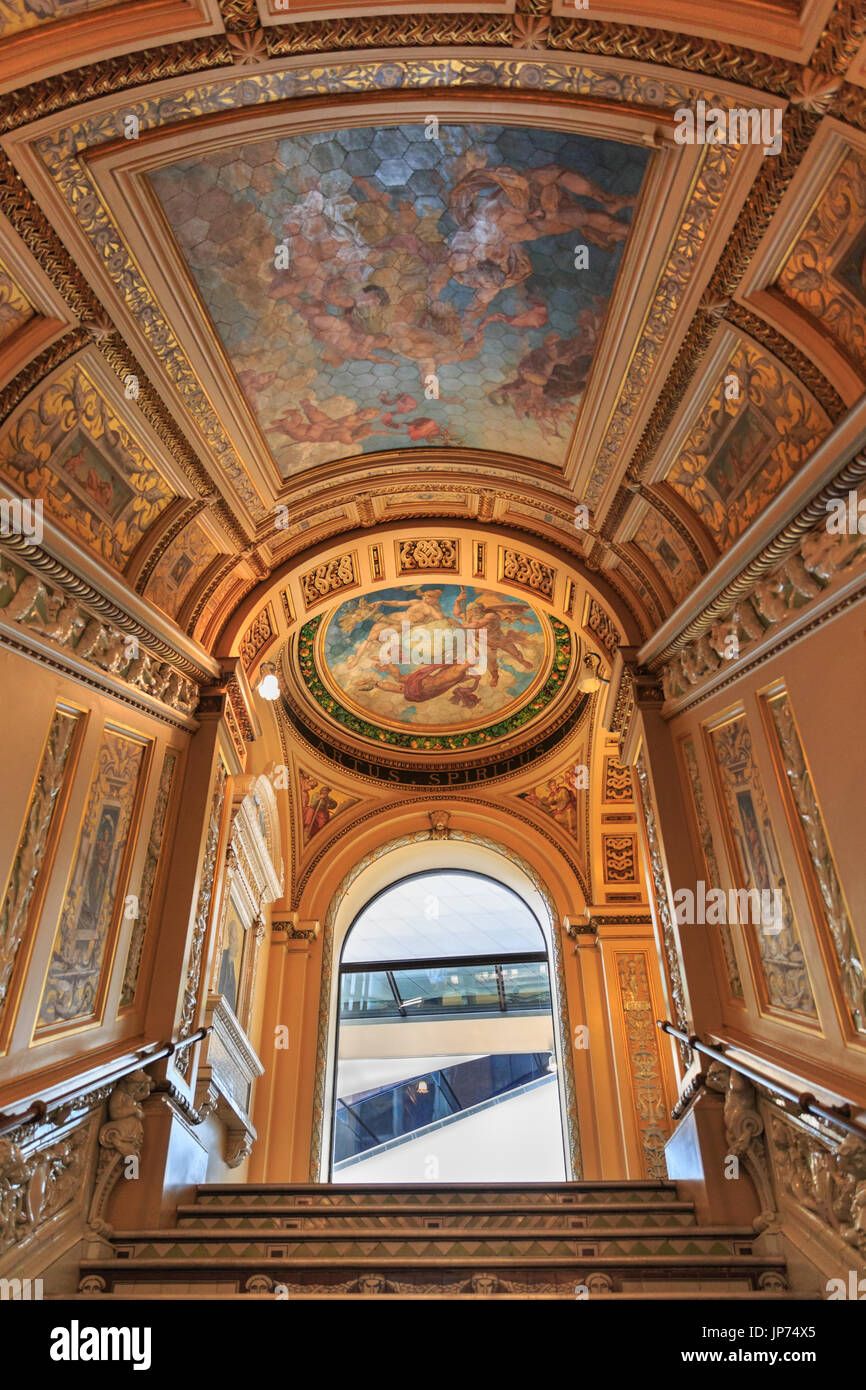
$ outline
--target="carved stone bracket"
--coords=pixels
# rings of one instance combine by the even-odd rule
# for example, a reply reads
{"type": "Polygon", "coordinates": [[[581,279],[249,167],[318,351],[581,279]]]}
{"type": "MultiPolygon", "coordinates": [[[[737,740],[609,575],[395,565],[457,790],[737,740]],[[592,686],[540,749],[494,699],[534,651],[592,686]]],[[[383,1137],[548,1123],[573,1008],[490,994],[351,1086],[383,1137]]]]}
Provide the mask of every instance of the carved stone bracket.
{"type": "Polygon", "coordinates": [[[141,1104],[148,1096],[153,1086],[151,1078],[141,1069],[122,1078],[113,1089],[108,1100],[108,1119],[100,1128],[98,1141],[100,1150],[94,1190],[87,1223],[99,1234],[108,1235],[112,1229],[104,1216],[110,1195],[120,1175],[125,1159],[140,1156],[144,1138],[144,1112],[141,1104]]]}
{"type": "Polygon", "coordinates": [[[707,1088],[725,1095],[724,1114],[725,1132],[730,1154],[742,1161],[754,1184],[761,1209],[753,1224],[757,1233],[775,1232],[781,1229],[771,1177],[764,1133],[764,1123],[757,1107],[757,1096],[754,1086],[741,1073],[718,1062],[711,1062],[705,1079],[707,1088]]]}
{"type": "Polygon", "coordinates": [[[451,813],[440,810],[428,811],[428,818],[431,826],[430,837],[433,840],[446,840],[450,838],[449,823],[451,817],[451,813]]]}
{"type": "Polygon", "coordinates": [[[300,940],[311,942],[318,937],[321,927],[320,921],[316,919],[300,919],[298,911],[293,911],[286,917],[272,920],[271,926],[272,932],[278,935],[285,934],[286,942],[300,940]]]}
{"type": "Polygon", "coordinates": [[[598,919],[592,917],[590,912],[587,908],[581,917],[564,916],[562,920],[562,929],[564,933],[574,944],[575,950],[582,948],[596,948],[599,944],[598,935],[599,923],[598,919]]]}

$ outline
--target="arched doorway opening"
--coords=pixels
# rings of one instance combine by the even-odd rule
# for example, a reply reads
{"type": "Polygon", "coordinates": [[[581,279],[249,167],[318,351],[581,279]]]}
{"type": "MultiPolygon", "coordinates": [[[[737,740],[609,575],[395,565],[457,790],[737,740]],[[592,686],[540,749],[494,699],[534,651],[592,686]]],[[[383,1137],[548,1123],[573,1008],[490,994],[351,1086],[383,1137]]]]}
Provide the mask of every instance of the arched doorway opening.
{"type": "Polygon", "coordinates": [[[535,913],[515,890],[473,870],[437,868],[411,874],[384,888],[363,906],[346,935],[340,957],[331,1136],[331,1181],[342,1183],[558,1181],[567,1175],[547,941],[535,913]]]}

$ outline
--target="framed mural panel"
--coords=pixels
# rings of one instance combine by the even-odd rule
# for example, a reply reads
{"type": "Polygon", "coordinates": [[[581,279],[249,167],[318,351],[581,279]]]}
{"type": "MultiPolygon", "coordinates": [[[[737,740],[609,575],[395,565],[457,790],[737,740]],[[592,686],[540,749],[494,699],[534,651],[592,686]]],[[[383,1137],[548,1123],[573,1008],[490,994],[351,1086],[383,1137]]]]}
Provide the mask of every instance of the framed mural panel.
{"type": "Polygon", "coordinates": [[[60,701],[55,707],[43,748],[13,860],[0,904],[0,1054],[7,1050],[17,1014],[47,885],[49,881],[88,716],[87,710],[60,701]]]}
{"type": "Polygon", "coordinates": [[[167,747],[164,753],[156,800],[153,811],[146,855],[138,890],[138,910],[128,944],[120,1000],[120,1012],[124,1011],[134,1004],[141,978],[146,945],[148,955],[152,954],[152,942],[147,941],[147,930],[154,903],[158,908],[164,883],[168,854],[161,853],[168,829],[176,818],[179,793],[182,782],[182,751],[175,747],[167,747]]]}
{"type": "Polygon", "coordinates": [[[34,1042],[98,1021],[104,1004],[133,854],[153,742],[132,731],[106,724],[103,728],[35,1026],[34,1042]]]}
{"type": "Polygon", "coordinates": [[[843,1033],[866,1044],[866,979],[862,953],[855,932],[787,688],[778,681],[759,695],[760,707],[794,845],[825,962],[825,966],[843,1033]]]}
{"type": "Polygon", "coordinates": [[[781,899],[781,922],[770,931],[762,924],[745,923],[743,929],[761,1009],[779,1019],[814,1029],[820,1028],[819,1018],[786,879],[758,765],[755,758],[751,731],[742,705],[703,726],[705,740],[734,888],[770,892],[779,891],[781,899]]]}
{"type": "MultiPolygon", "coordinates": [[[[710,825],[698,763],[697,750],[692,735],[688,734],[679,739],[678,750],[690,792],[691,827],[697,830],[696,844],[708,888],[723,889],[723,884],[710,825]]],[[[726,922],[718,925],[718,937],[711,937],[713,949],[718,945],[721,949],[715,953],[723,958],[730,999],[739,1005],[744,1004],[744,992],[734,944],[733,927],[726,922]]]]}

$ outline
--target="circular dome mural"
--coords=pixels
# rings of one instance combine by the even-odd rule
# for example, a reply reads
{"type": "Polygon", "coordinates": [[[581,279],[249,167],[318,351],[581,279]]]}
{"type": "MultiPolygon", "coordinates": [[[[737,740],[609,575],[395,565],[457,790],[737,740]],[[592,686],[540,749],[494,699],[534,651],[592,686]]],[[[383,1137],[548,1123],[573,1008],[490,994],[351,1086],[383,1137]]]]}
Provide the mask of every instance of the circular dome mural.
{"type": "Polygon", "coordinates": [[[509,734],[537,716],[562,688],[571,658],[571,637],[565,625],[543,614],[520,597],[474,586],[427,581],[410,583],[351,599],[304,625],[299,639],[301,677],[315,700],[335,721],[365,738],[417,751],[471,748],[509,734]]]}

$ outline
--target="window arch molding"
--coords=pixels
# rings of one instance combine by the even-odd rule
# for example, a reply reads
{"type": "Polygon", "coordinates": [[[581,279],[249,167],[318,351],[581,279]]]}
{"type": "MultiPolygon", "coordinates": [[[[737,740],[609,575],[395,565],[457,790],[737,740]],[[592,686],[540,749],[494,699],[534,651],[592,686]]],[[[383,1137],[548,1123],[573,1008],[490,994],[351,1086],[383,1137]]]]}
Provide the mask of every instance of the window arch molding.
{"type": "Polygon", "coordinates": [[[430,834],[406,835],[387,841],[362,857],[344,877],[332,895],[323,925],[323,962],[319,1004],[310,1173],[311,1182],[327,1182],[334,1099],[334,1059],[336,1043],[340,961],[345,940],[363,909],[383,890],[418,873],[436,869],[465,870],[493,880],[517,893],[539,922],[547,951],[553,997],[554,1033],[568,1177],[578,1179],[583,1175],[571,1046],[571,1029],[556,908],[551,895],[534,868],[511,849],[488,837],[469,832],[452,831],[448,839],[433,839],[430,834]]]}

